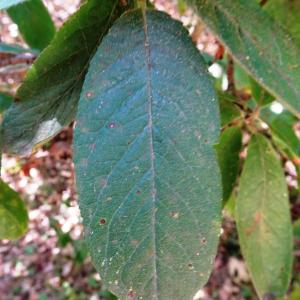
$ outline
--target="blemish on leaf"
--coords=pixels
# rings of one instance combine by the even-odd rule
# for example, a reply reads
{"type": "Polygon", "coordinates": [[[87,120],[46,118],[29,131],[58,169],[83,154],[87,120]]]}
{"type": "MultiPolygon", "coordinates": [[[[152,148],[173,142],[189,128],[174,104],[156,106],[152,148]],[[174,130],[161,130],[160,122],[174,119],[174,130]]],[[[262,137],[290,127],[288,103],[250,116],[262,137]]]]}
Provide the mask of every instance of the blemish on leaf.
{"type": "Polygon", "coordinates": [[[156,254],[152,251],[148,251],[147,254],[148,257],[154,257],[155,255],[156,254]]]}
{"type": "Polygon", "coordinates": [[[134,246],[138,245],[139,241],[137,240],[131,240],[131,244],[134,246]]]}
{"type": "Polygon", "coordinates": [[[89,149],[90,151],[94,151],[96,146],[96,145],[97,144],[93,143],[89,145],[89,149]]]}
{"type": "Polygon", "coordinates": [[[255,223],[260,223],[260,222],[262,218],[262,216],[261,211],[260,213],[259,211],[255,213],[254,219],[255,223]]]}
{"type": "Polygon", "coordinates": [[[245,232],[247,236],[248,235],[252,234],[255,230],[257,226],[261,221],[262,220],[262,216],[261,212],[257,211],[254,215],[253,220],[253,222],[251,226],[247,228],[246,228],[245,232]]]}
{"type": "Polygon", "coordinates": [[[206,238],[203,237],[201,240],[201,244],[203,245],[206,244],[206,238]]]}
{"type": "Polygon", "coordinates": [[[93,93],[91,92],[87,92],[86,95],[87,98],[91,98],[93,95],[93,93]]]}
{"type": "Polygon", "coordinates": [[[112,201],[112,197],[111,196],[106,198],[106,202],[108,202],[112,201]]]}
{"type": "Polygon", "coordinates": [[[106,223],[106,219],[105,218],[101,218],[99,221],[100,226],[101,225],[105,225],[106,223]]]}
{"type": "Polygon", "coordinates": [[[174,211],[173,210],[170,214],[172,218],[177,219],[179,218],[179,212],[174,211]]]}

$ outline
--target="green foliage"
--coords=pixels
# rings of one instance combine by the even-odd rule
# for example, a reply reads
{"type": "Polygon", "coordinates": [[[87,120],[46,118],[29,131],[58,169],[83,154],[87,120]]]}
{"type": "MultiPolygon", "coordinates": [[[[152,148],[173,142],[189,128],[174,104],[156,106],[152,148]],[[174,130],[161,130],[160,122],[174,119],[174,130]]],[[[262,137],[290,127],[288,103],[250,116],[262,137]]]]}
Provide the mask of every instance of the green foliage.
{"type": "Polygon", "coordinates": [[[293,153],[294,157],[291,155],[287,155],[292,159],[300,155],[300,142],[298,137],[297,137],[293,128],[297,121],[297,119],[292,114],[285,110],[279,114],[272,112],[270,105],[260,111],[260,117],[267,123],[271,130],[273,135],[282,140],[286,145],[286,146],[290,148],[291,153],[293,153]]]}
{"type": "Polygon", "coordinates": [[[8,95],[9,94],[1,93],[0,91],[0,113],[2,113],[11,106],[11,105],[13,101],[13,100],[12,96],[8,95]]]}
{"type": "Polygon", "coordinates": [[[7,10],[8,14],[13,21],[18,25],[19,30],[27,44],[32,48],[41,50],[45,48],[50,42],[54,36],[55,32],[55,28],[51,18],[46,8],[41,0],[30,0],[12,7],[7,10]]]}
{"type": "Polygon", "coordinates": [[[10,188],[7,184],[0,180],[0,239],[16,239],[22,236],[27,230],[28,220],[28,216],[26,208],[23,201],[18,194],[10,188]]]}
{"type": "Polygon", "coordinates": [[[264,10],[268,13],[287,30],[294,39],[296,43],[300,46],[300,21],[299,23],[300,15],[300,0],[272,0],[267,2],[264,6],[264,10]]]}
{"type": "Polygon", "coordinates": [[[231,194],[232,190],[235,185],[237,179],[239,167],[239,154],[241,150],[242,144],[242,135],[241,128],[237,126],[238,127],[230,127],[226,129],[222,134],[220,138],[219,144],[217,146],[217,150],[220,168],[221,169],[223,188],[223,204],[225,204],[231,194]]]}
{"type": "MultiPolygon", "coordinates": [[[[225,92],[220,78],[214,81],[207,73],[207,67],[215,62],[215,57],[205,54],[206,62],[191,41],[182,25],[165,14],[145,7],[147,1],[87,0],[80,8],[62,27],[52,40],[54,26],[41,1],[31,0],[8,10],[31,47],[42,49],[49,43],[31,67],[11,106],[12,97],[0,93],[0,112],[6,110],[2,127],[4,150],[25,155],[52,137],[74,120],[77,112],[74,142],[74,160],[81,212],[86,232],[86,242],[73,240],[69,234],[63,233],[55,220],[51,220],[51,225],[57,232],[59,246],[73,245],[75,262],[83,263],[89,251],[105,286],[123,299],[145,299],[168,300],[192,299],[197,289],[206,283],[212,268],[220,230],[222,186],[224,210],[236,220],[241,249],[259,298],[267,299],[286,295],[290,283],[292,264],[292,227],[289,209],[289,192],[282,164],[290,159],[298,172],[298,181],[300,185],[300,142],[295,129],[299,123],[300,109],[300,90],[299,1],[273,0],[262,6],[255,0],[180,0],[178,4],[182,13],[189,4],[228,49],[222,61],[217,62],[222,68],[221,78],[228,79],[229,87],[225,92]],[[283,110],[276,111],[277,100],[283,104],[283,110]]],[[[0,237],[16,238],[26,232],[27,212],[17,194],[1,183],[2,199],[0,203],[0,237]]],[[[16,56],[26,53],[37,54],[35,50],[0,43],[0,53],[16,56]]],[[[20,2],[0,0],[0,10],[20,2]]],[[[294,226],[295,239],[299,238],[299,219],[294,226]]],[[[74,297],[74,292],[66,282],[66,295],[74,297]]],[[[297,285],[291,298],[297,297],[297,285]]]]}
{"type": "Polygon", "coordinates": [[[240,111],[234,102],[235,100],[236,99],[229,94],[221,93],[219,93],[218,96],[220,106],[221,118],[221,125],[224,126],[236,121],[237,123],[239,119],[241,119],[241,113],[240,111]]]}
{"type": "Polygon", "coordinates": [[[91,0],[85,4],[66,22],[46,49],[42,53],[33,65],[27,75],[23,84],[17,92],[18,101],[10,108],[5,116],[3,127],[5,149],[11,152],[21,154],[29,153],[35,147],[51,138],[74,119],[81,90],[88,64],[98,44],[116,17],[125,9],[116,4],[120,1],[103,0],[105,1],[91,0]]]}
{"type": "Polygon", "coordinates": [[[81,211],[87,231],[86,236],[94,263],[102,275],[105,285],[123,299],[128,299],[130,294],[147,299],[191,299],[199,286],[207,281],[216,250],[220,219],[220,178],[216,159],[212,145],[217,141],[219,124],[217,100],[202,59],[182,25],[160,12],[136,10],[120,18],[103,41],[93,59],[82,90],[74,138],[75,164],[81,211]]]}
{"type": "Polygon", "coordinates": [[[258,293],[261,299],[265,299],[266,295],[281,296],[285,294],[288,287],[291,274],[292,260],[292,228],[289,210],[288,192],[283,171],[278,157],[270,143],[263,135],[257,134],[251,139],[245,164],[241,177],[236,206],[236,219],[241,249],[252,277],[253,282],[258,293]]]}
{"type": "Polygon", "coordinates": [[[225,0],[186,0],[186,2],[192,6],[215,34],[222,40],[236,60],[263,86],[290,110],[299,117],[300,115],[300,88],[299,84],[300,78],[300,66],[299,61],[300,53],[300,49],[281,26],[272,19],[259,5],[256,1],[242,0],[229,1],[225,0]]]}

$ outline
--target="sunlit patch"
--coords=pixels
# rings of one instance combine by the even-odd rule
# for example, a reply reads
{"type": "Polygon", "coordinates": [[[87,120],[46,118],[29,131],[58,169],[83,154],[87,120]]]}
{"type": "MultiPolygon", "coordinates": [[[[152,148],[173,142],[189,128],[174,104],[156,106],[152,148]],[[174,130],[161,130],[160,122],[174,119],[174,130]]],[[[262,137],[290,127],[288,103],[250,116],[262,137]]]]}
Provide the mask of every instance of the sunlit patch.
{"type": "Polygon", "coordinates": [[[204,299],[206,295],[205,294],[205,293],[202,289],[200,290],[194,295],[193,300],[199,300],[204,299]]]}
{"type": "Polygon", "coordinates": [[[270,110],[276,114],[281,114],[283,111],[283,107],[279,102],[275,101],[271,104],[270,109],[272,109],[270,110]]]}
{"type": "Polygon", "coordinates": [[[212,75],[213,77],[217,78],[221,78],[223,72],[222,67],[217,63],[215,63],[211,65],[208,69],[208,70],[212,75]]]}

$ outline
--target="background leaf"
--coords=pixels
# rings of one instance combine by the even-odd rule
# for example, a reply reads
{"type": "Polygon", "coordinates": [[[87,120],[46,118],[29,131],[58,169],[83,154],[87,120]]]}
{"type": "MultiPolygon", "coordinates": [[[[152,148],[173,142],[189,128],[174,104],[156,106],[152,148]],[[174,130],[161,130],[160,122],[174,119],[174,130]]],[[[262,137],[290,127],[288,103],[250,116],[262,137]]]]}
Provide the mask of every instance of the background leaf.
{"type": "Polygon", "coordinates": [[[8,9],[7,12],[11,19],[16,23],[21,34],[28,45],[33,48],[41,50],[45,48],[50,42],[53,38],[55,33],[55,27],[53,22],[49,14],[47,9],[41,0],[30,0],[19,4],[8,9]]]}
{"type": "Polygon", "coordinates": [[[50,139],[74,119],[81,90],[87,67],[95,49],[114,20],[126,8],[118,6],[119,0],[103,0],[105,1],[89,0],[63,26],[49,45],[42,53],[30,69],[22,85],[17,92],[18,101],[6,112],[3,125],[5,151],[23,154],[31,152],[32,148],[50,139]]]}
{"type": "Polygon", "coordinates": [[[241,150],[242,144],[242,134],[241,129],[238,125],[237,127],[230,127],[224,130],[221,135],[219,143],[216,148],[217,149],[219,164],[221,170],[223,186],[223,206],[230,196],[233,189],[235,185],[237,179],[239,167],[239,154],[241,150]]]}
{"type": "Polygon", "coordinates": [[[222,41],[226,45],[233,56],[258,82],[277,98],[288,109],[298,116],[300,116],[300,87],[299,83],[300,79],[300,65],[299,61],[300,53],[300,49],[296,43],[292,40],[288,33],[263,10],[256,1],[242,0],[226,1],[228,0],[185,0],[197,11],[199,15],[207,24],[210,28],[222,41]]]}
{"type": "Polygon", "coordinates": [[[11,106],[11,105],[13,101],[13,97],[7,94],[0,92],[0,113],[2,113],[11,106]]]}
{"type": "Polygon", "coordinates": [[[256,289],[259,295],[260,299],[265,299],[264,297],[269,294],[276,296],[280,296],[285,294],[287,290],[291,276],[292,258],[292,227],[289,206],[288,192],[283,170],[279,159],[271,145],[264,136],[258,134],[252,137],[248,150],[248,154],[245,163],[240,182],[238,197],[236,204],[236,219],[241,249],[256,289]]]}
{"type": "Polygon", "coordinates": [[[237,120],[242,118],[240,111],[236,105],[234,101],[235,101],[235,98],[229,94],[219,92],[218,95],[219,102],[221,115],[221,123],[222,127],[227,125],[234,121],[238,122],[239,121],[237,120]]]}
{"type": "Polygon", "coordinates": [[[0,0],[0,9],[5,9],[17,4],[22,3],[20,2],[24,2],[27,0],[0,0]]]}
{"type": "Polygon", "coordinates": [[[278,22],[280,22],[283,27],[290,33],[296,43],[300,46],[300,21],[299,23],[300,15],[300,0],[273,0],[271,1],[267,1],[263,8],[269,14],[278,22]]]}
{"type": "Polygon", "coordinates": [[[74,156],[81,211],[85,225],[87,242],[94,262],[106,286],[122,299],[138,298],[151,299],[192,299],[197,290],[207,281],[216,251],[220,227],[221,181],[213,145],[218,141],[219,127],[218,102],[203,60],[182,25],[161,12],[149,11],[144,15],[138,10],[126,14],[118,20],[102,43],[93,59],[81,94],[74,139],[74,156]]]}
{"type": "Polygon", "coordinates": [[[283,110],[280,114],[273,112],[271,106],[268,106],[260,110],[260,118],[265,122],[266,122],[271,129],[272,133],[274,134],[287,144],[295,154],[295,155],[300,156],[300,142],[294,130],[294,127],[297,121],[297,120],[288,110],[283,110]]]}
{"type": "Polygon", "coordinates": [[[0,239],[16,239],[22,236],[27,230],[28,220],[28,216],[26,208],[24,203],[21,199],[18,193],[12,190],[7,184],[0,180],[0,239]]]}

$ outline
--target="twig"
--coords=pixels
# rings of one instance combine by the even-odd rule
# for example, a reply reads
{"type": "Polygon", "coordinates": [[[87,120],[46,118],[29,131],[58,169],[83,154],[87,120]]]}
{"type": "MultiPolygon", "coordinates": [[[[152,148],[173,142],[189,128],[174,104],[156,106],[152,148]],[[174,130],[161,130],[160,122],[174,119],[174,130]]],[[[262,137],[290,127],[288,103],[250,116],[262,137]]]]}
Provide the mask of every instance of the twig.
{"type": "Polygon", "coordinates": [[[17,54],[17,55],[10,56],[12,55],[8,55],[4,58],[1,58],[0,63],[0,67],[5,67],[5,66],[21,64],[25,64],[29,65],[33,63],[36,58],[36,56],[31,54],[17,54]]]}
{"type": "Polygon", "coordinates": [[[231,56],[228,55],[228,62],[227,71],[228,87],[228,91],[231,92],[232,95],[236,95],[236,92],[234,80],[234,62],[231,56]]]}

